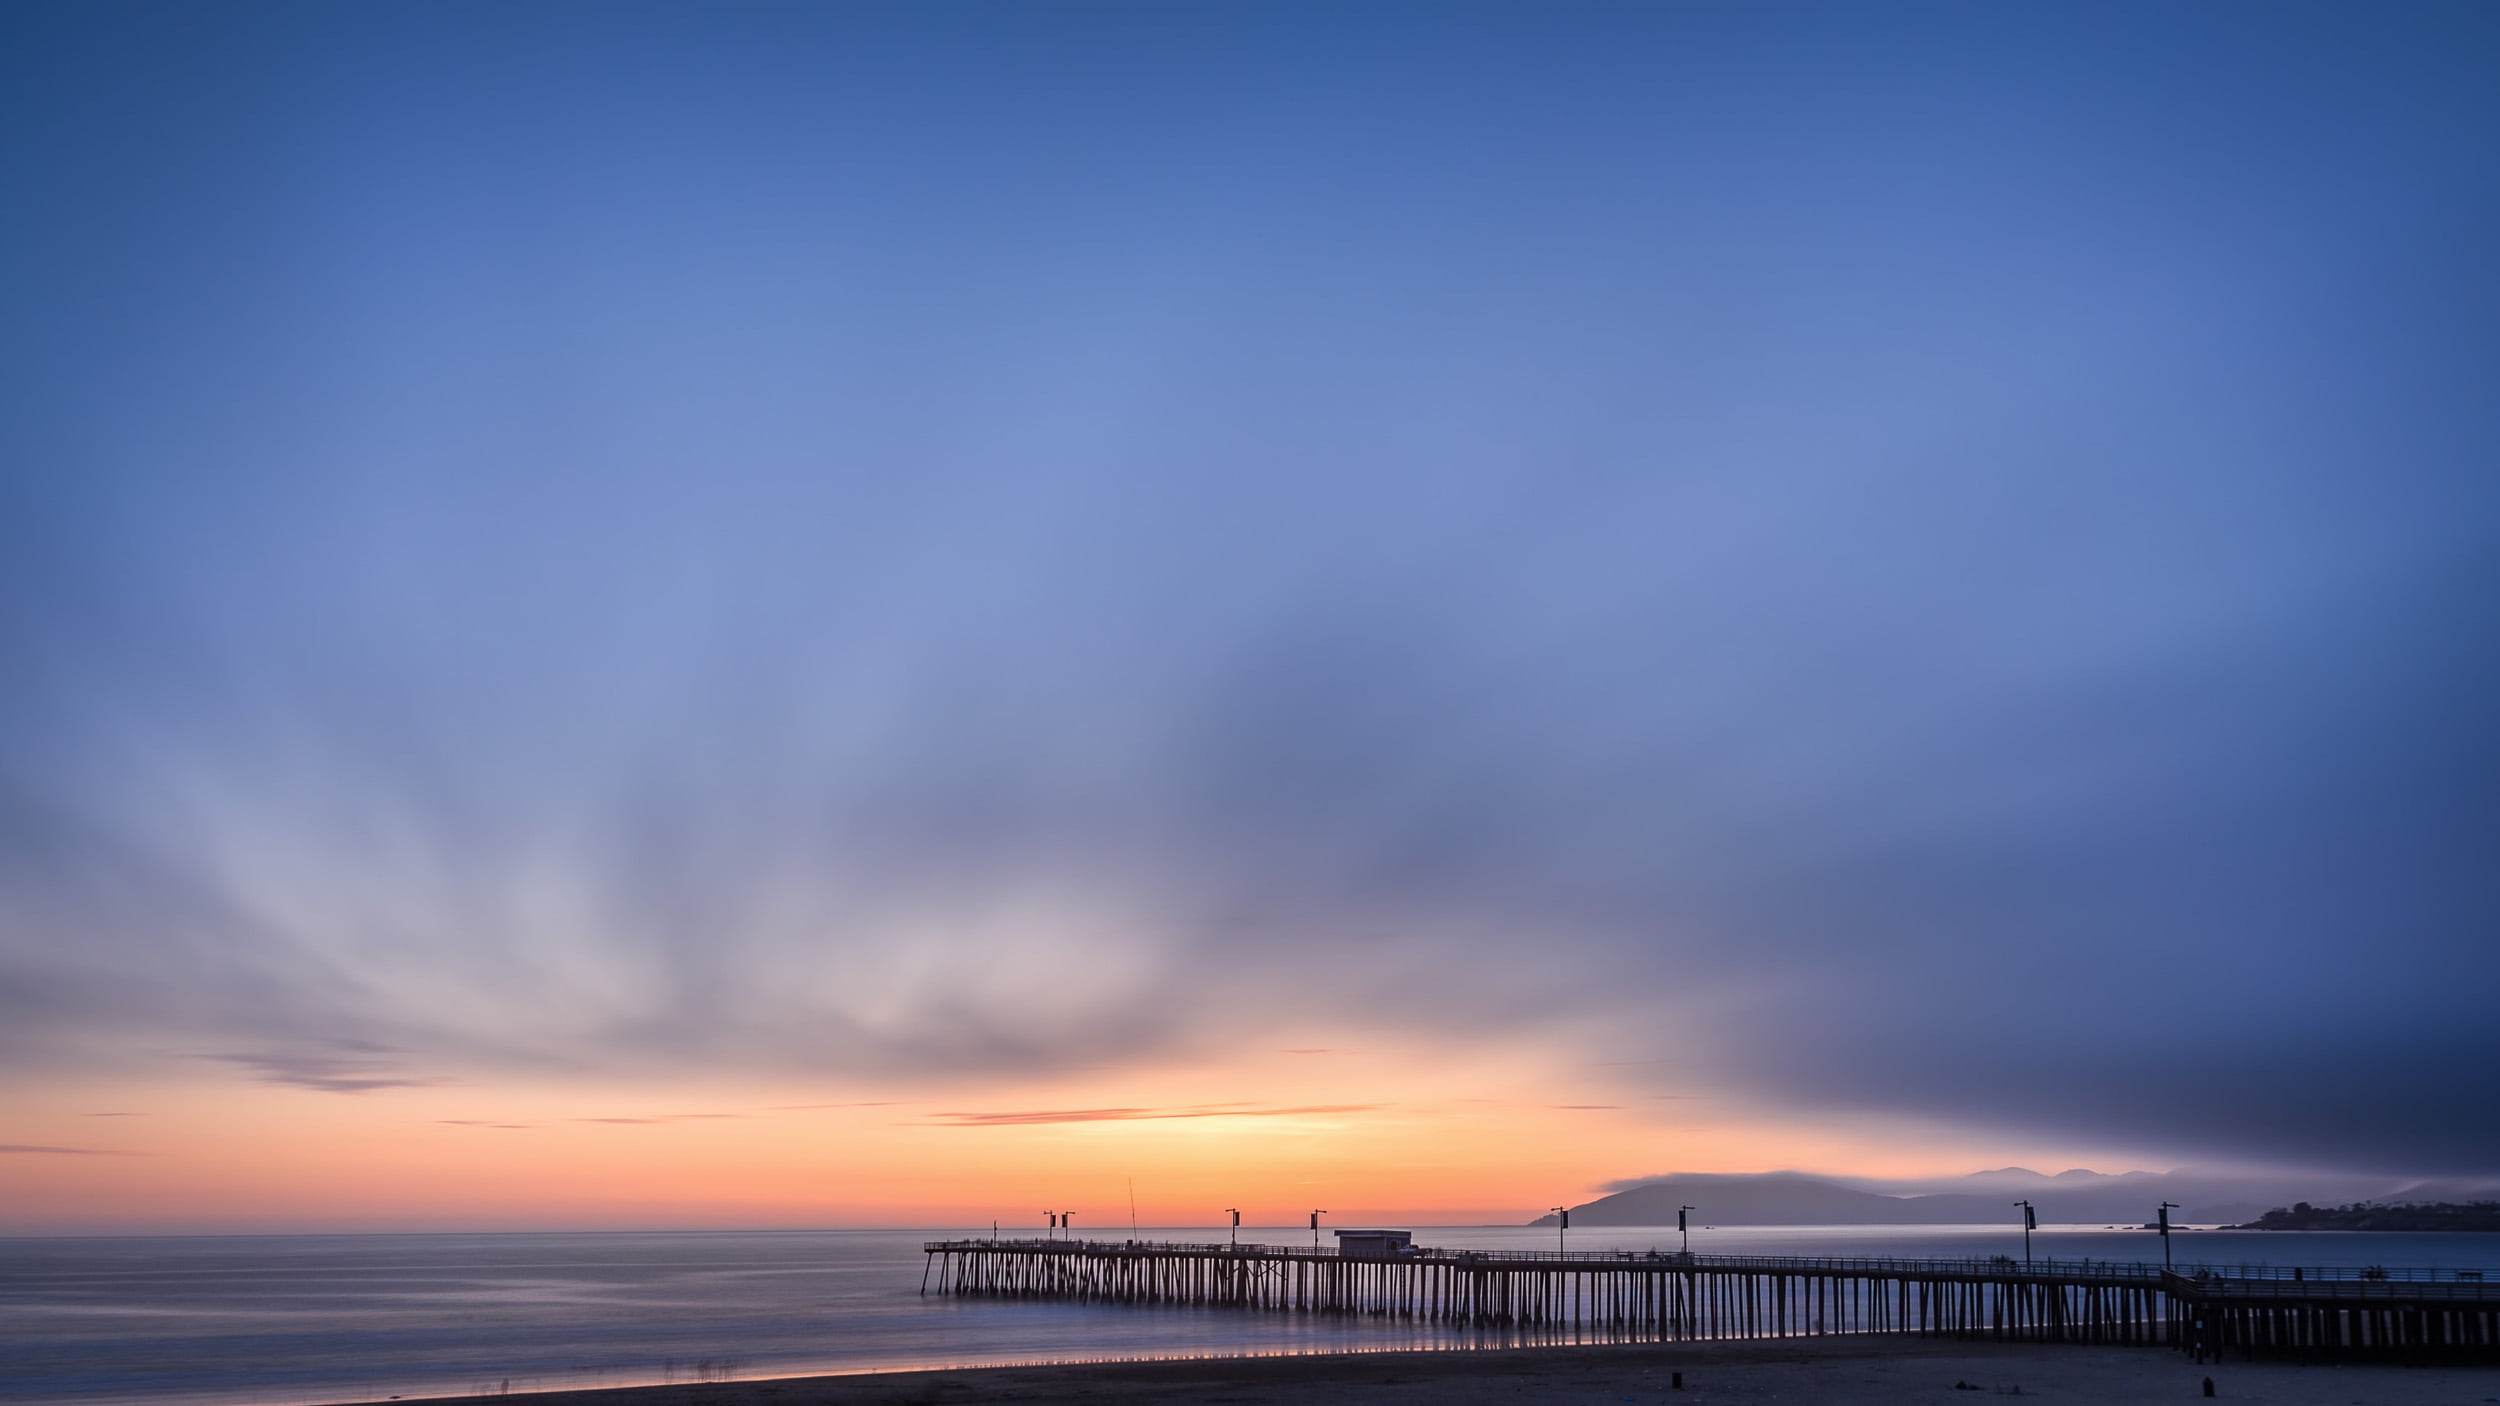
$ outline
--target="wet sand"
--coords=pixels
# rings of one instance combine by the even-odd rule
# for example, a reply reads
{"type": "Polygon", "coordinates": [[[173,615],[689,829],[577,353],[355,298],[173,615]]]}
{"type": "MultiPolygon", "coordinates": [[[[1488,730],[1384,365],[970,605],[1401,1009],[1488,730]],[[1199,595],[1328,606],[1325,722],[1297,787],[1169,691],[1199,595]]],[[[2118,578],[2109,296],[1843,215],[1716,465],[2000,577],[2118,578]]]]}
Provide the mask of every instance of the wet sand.
{"type": "Polygon", "coordinates": [[[2169,1349],[1944,1342],[1890,1338],[1824,1338],[1813,1342],[1616,1346],[1049,1365],[844,1375],[531,1394],[529,1406],[983,1406],[987,1403],[1233,1406],[1507,1406],[1549,1402],[1598,1406],[1776,1402],[1867,1406],[1968,1403],[2006,1395],[2099,1406],[2202,1400],[2203,1381],[2211,1376],[2218,1400],[2300,1406],[2471,1406],[2500,1401],[2500,1368],[2222,1363],[2201,1366],[2169,1349]]]}

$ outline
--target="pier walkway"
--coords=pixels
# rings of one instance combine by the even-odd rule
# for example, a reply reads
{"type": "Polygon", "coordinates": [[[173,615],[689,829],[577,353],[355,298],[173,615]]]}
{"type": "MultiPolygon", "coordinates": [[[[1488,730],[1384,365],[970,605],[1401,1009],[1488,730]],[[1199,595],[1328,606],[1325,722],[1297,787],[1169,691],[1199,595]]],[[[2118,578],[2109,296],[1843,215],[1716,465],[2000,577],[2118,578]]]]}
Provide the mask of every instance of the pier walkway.
{"type": "Polygon", "coordinates": [[[2500,1280],[2460,1270],[2248,1269],[2064,1260],[1968,1259],[1859,1259],[1694,1255],[1653,1251],[1486,1251],[1416,1248],[1380,1258],[1274,1245],[1056,1239],[974,1239],[927,1242],[922,1292],[1115,1303],[1222,1306],[1567,1331],[1625,1339],[1673,1341],[1886,1333],[2049,1342],[2164,1344],[2205,1357],[2225,1352],[2322,1360],[2360,1355],[2500,1361],[2500,1280]]]}

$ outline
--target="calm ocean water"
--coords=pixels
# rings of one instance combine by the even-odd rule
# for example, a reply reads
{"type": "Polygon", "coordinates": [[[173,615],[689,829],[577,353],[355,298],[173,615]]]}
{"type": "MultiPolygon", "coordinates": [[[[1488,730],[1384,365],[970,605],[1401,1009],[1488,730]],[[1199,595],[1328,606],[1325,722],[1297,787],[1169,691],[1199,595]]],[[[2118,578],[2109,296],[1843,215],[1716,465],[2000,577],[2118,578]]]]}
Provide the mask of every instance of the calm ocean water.
{"type": "MultiPolygon", "coordinates": [[[[923,1240],[968,1232],[793,1231],[755,1232],[0,1239],[0,1402],[257,1406],[643,1383],[1042,1361],[1489,1346],[1521,1341],[1513,1335],[1231,1310],[1134,1309],[920,1297],[923,1240]]],[[[2174,1245],[2181,1263],[2500,1268],[2500,1237],[2427,1234],[2187,1232],[2174,1245]]],[[[1953,1256],[2021,1253],[2021,1233],[1987,1226],[1697,1230],[1692,1249],[1710,1253],[1953,1256]]],[[[2056,1227],[2035,1237],[2042,1257],[2158,1260],[2160,1242],[2149,1233],[2056,1227]]],[[[1419,1230],[1419,1243],[1486,1249],[1551,1247],[1553,1231],[1484,1228],[1419,1230]]],[[[1671,1230],[1575,1230],[1571,1249],[1675,1247],[1671,1230]]],[[[1220,1240],[1221,1230],[1145,1230],[1141,1239],[1220,1240]]],[[[1308,1232],[1261,1231],[1255,1239],[1297,1244],[1308,1232]]]]}

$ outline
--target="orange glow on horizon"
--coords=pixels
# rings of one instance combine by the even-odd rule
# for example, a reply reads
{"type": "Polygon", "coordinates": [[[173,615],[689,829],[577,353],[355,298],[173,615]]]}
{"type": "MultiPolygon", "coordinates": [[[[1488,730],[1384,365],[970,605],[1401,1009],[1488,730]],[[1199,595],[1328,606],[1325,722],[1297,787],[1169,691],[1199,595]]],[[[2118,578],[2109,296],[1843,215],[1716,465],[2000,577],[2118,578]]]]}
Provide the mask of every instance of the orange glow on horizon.
{"type": "Polygon", "coordinates": [[[1258,1052],[1216,1068],[1088,1072],[1049,1081],[913,1092],[777,1083],[471,1082],[334,1094],[184,1070],[188,1077],[43,1086],[10,1096],[12,1145],[85,1150],[0,1156],[1,1233],[850,1226],[1041,1226],[1043,1208],[1073,1210],[1078,1228],[1127,1229],[1132,1186],[1139,1227],[1215,1225],[1228,1205],[1243,1207],[1246,1226],[1300,1226],[1317,1206],[1334,1222],[1523,1223],[1559,1200],[1590,1200],[1609,1179],[1670,1171],[1755,1171],[1794,1166],[1869,1175],[1930,1175],[1996,1164],[2004,1154],[1933,1131],[1777,1119],[1708,1097],[1645,1094],[1619,1075],[1520,1053],[1306,1048],[1258,1052]]]}

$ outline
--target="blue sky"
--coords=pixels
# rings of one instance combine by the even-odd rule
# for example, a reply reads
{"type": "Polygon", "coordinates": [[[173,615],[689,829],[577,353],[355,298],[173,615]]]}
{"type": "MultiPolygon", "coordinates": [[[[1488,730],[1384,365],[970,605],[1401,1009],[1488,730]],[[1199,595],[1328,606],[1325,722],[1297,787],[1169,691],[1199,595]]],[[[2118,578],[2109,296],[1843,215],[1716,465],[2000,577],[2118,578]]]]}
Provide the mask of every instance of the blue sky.
{"type": "Polygon", "coordinates": [[[670,1065],[923,1086],[1203,1056],[1282,1006],[1385,1043],[1499,1032],[1787,1119],[1879,1116],[2182,1159],[2448,1175],[2500,1171],[2491,993],[2500,977],[2500,579],[2500,26],[2487,6],[234,6],[19,5],[0,24],[0,655],[0,1060],[28,1080],[214,1049],[268,1078],[485,1080],[670,1065]]]}

